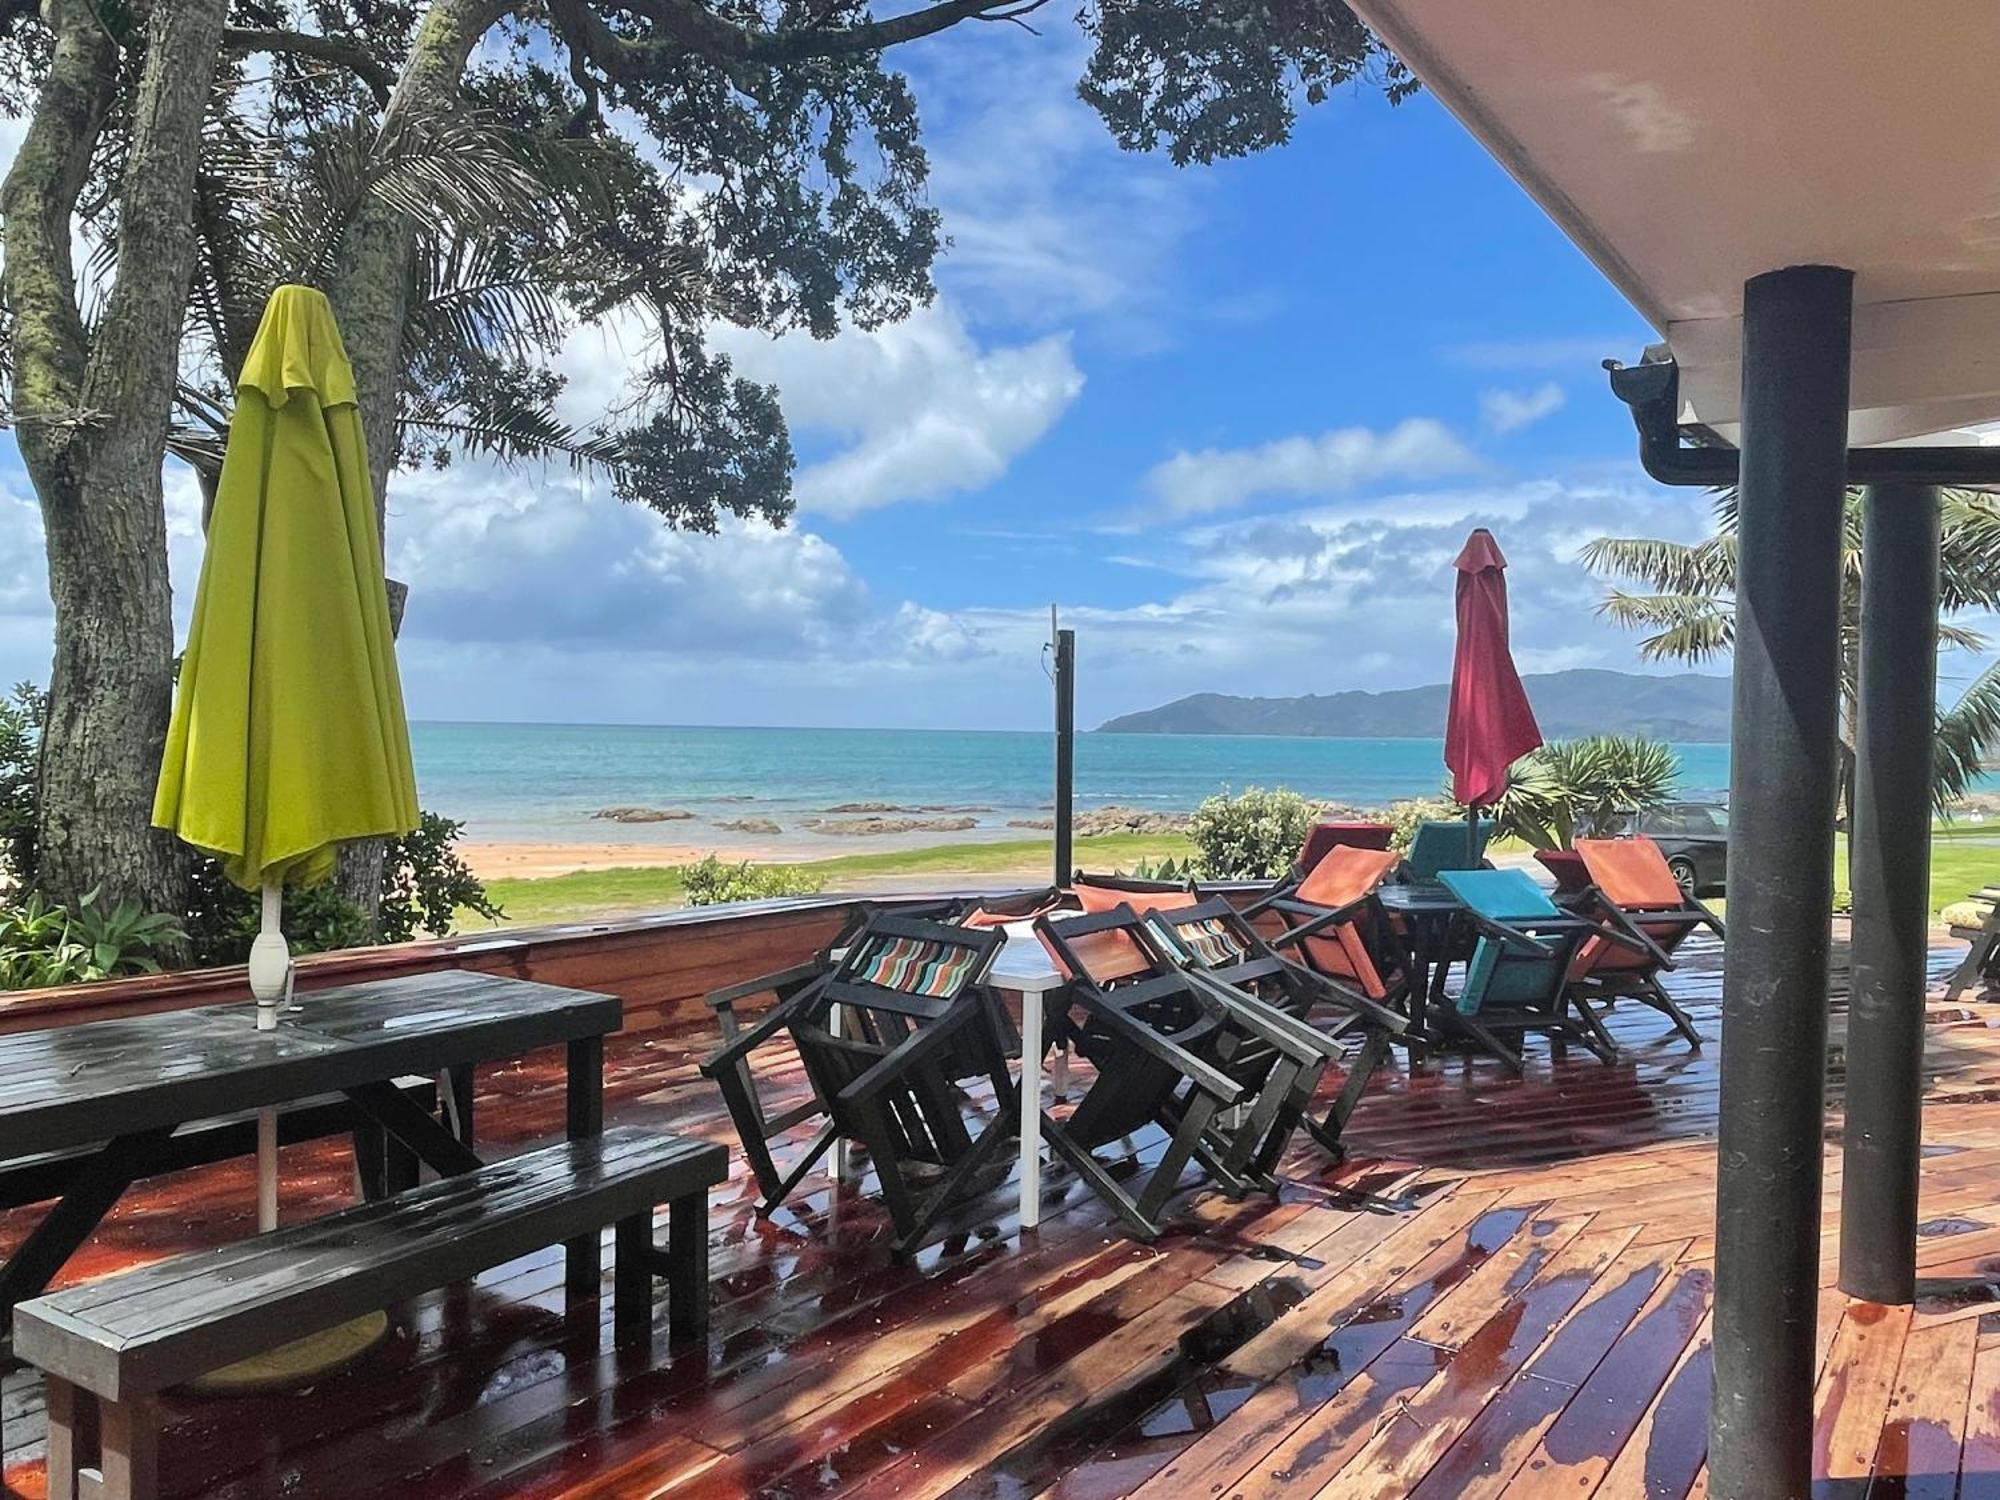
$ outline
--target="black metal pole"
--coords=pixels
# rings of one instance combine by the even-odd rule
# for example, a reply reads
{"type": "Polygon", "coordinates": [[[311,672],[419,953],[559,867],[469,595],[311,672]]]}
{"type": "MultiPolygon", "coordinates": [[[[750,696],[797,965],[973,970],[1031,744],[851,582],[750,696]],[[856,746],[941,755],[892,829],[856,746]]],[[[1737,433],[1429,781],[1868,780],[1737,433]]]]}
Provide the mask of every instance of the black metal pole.
{"type": "Polygon", "coordinates": [[[1827,267],[1795,267],[1758,276],[1745,285],[1728,888],[1730,939],[1725,948],[1709,1490],[1715,1500],[1807,1500],[1810,1490],[1822,1172],[1825,1056],[1837,753],[1842,517],[1851,341],[1851,272],[1827,267]]]}
{"type": "Polygon", "coordinates": [[[1863,507],[1861,618],[1855,785],[1850,866],[1853,887],[1852,982],[1847,1035],[1846,1099],[1839,1284],[1848,1294],[1878,1303],[1910,1304],[1915,1296],[1924,1004],[1928,939],[1928,902],[1939,570],[1940,500],[1935,486],[1880,484],[1868,490],[1863,507]]]}
{"type": "Polygon", "coordinates": [[[1056,886],[1067,886],[1074,874],[1072,841],[1075,721],[1075,631],[1060,628],[1056,633],[1055,670],[1056,710],[1055,808],[1054,815],[1054,869],[1056,886]]]}

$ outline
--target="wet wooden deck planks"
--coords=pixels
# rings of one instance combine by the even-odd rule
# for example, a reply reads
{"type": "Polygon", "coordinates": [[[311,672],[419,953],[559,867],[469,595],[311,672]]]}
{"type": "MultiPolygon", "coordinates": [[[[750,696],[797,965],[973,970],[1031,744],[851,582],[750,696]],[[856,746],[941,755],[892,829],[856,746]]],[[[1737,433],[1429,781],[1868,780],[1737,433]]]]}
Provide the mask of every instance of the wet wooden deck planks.
{"type": "MultiPolygon", "coordinates": [[[[912,1265],[894,1263],[868,1181],[816,1177],[771,1221],[757,1219],[740,1169],[712,1204],[716,1318],[708,1347],[645,1360],[610,1344],[608,1314],[564,1318],[559,1253],[538,1255],[406,1308],[391,1344],[304,1396],[171,1401],[163,1464],[173,1494],[204,1497],[422,1495],[456,1500],[767,1496],[1523,1497],[1653,1500],[1702,1494],[1711,1281],[1715,1048],[1692,1054],[1640,1007],[1616,1014],[1624,1062],[1541,1055],[1518,1080],[1488,1062],[1449,1057],[1417,1076],[1386,1069],[1352,1123],[1352,1158],[1337,1168],[1307,1145],[1287,1159],[1281,1200],[1189,1193],[1175,1233],[1150,1248],[1121,1238],[1096,1202],[1058,1174],[1038,1233],[1021,1235],[1003,1189],[912,1265]]],[[[1941,1291],[1912,1311],[1851,1304],[1832,1289],[1826,1259],[1817,1463],[1829,1493],[2000,1500],[2000,1303],[1941,1291]]],[[[1966,1004],[1933,1009],[1922,1256],[1926,1276],[1987,1281],[2000,1263],[2000,1010],[1966,1004]]],[[[671,1003],[609,1046],[607,1116],[729,1140],[718,1102],[693,1065],[709,1038],[705,1013],[671,1003]]],[[[251,1232],[249,1168],[227,1163],[135,1191],[73,1268],[82,1277],[251,1232]]],[[[481,1137],[496,1146],[543,1140],[561,1130],[562,1059],[548,1054],[481,1076],[481,1137]]],[[[3,1381],[5,1482],[16,1496],[42,1496],[39,1381],[18,1370],[3,1381]]],[[[347,1188],[341,1153],[323,1143],[286,1152],[287,1214],[325,1211],[347,1188]]],[[[1718,1023],[1712,952],[1675,975],[1675,986],[1711,1039],[1718,1023]]],[[[1828,1250],[1838,1198],[1837,1120],[1829,1143],[1828,1250]]],[[[767,1071],[780,1089],[801,1084],[795,1061],[767,1071]]]]}

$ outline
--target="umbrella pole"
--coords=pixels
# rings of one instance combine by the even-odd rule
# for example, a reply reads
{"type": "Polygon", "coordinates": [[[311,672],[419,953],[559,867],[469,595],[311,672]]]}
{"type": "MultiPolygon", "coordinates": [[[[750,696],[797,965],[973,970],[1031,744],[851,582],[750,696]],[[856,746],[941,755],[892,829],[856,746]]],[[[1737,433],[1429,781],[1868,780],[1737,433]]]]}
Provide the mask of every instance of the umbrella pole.
{"type": "MultiPolygon", "coordinates": [[[[276,1029],[279,1009],[290,988],[292,966],[288,945],[282,933],[282,885],[274,879],[265,879],[261,892],[260,931],[252,946],[248,966],[249,985],[257,1002],[257,1028],[262,1032],[276,1029]]],[[[257,1125],[258,1224],[261,1233],[277,1228],[277,1118],[275,1109],[267,1108],[258,1111],[257,1125]]]]}

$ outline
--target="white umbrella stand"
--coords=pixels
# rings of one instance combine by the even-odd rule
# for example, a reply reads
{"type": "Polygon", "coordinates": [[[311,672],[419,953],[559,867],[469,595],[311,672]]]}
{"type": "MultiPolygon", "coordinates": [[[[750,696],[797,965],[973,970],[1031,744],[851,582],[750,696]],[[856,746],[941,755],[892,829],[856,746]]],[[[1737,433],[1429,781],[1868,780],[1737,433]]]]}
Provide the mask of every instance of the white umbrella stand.
{"type": "MultiPolygon", "coordinates": [[[[281,1006],[290,999],[293,970],[289,946],[282,932],[282,885],[267,879],[261,889],[260,930],[252,945],[248,961],[249,986],[257,1002],[257,1029],[264,1032],[276,1029],[281,1006]]],[[[277,1111],[273,1108],[259,1109],[257,1125],[258,1221],[260,1232],[268,1232],[278,1227],[277,1175],[277,1111]]]]}

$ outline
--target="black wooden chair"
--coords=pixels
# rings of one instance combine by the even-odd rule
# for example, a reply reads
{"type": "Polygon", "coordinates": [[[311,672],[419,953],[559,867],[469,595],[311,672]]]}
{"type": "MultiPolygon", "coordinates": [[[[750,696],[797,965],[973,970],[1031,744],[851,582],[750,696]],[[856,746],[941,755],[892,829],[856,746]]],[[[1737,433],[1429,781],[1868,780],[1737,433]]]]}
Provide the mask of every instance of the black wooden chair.
{"type": "Polygon", "coordinates": [[[1162,1211],[1191,1159],[1231,1194],[1276,1187],[1271,1173],[1299,1122],[1329,1051],[1324,1040],[1254,997],[1203,983],[1181,969],[1140,916],[1126,905],[1116,910],[1037,922],[1037,932],[1072,981],[1055,1032],[1094,1066],[1096,1076],[1067,1120],[1044,1114],[1043,1132],[1053,1147],[1141,1239],[1154,1239],[1164,1230],[1162,1211]],[[1099,1156],[1104,1147],[1126,1140],[1150,1124],[1166,1130],[1169,1140],[1162,1157],[1133,1192],[1099,1156]]]}
{"type": "Polygon", "coordinates": [[[998,1004],[986,978],[1006,939],[1003,933],[893,915],[875,916],[827,976],[788,1012],[788,1028],[818,1098],[825,1102],[832,1138],[845,1137],[867,1149],[896,1230],[895,1251],[905,1255],[917,1248],[940,1217],[981,1187],[988,1166],[1007,1167],[1001,1149],[1018,1135],[1018,1107],[996,1021],[998,1004]],[[967,1110],[977,1108],[962,1085],[977,1080],[993,1088],[991,1113],[968,1126],[967,1110]]]}
{"type": "Polygon", "coordinates": [[[705,997],[721,1031],[722,1046],[699,1065],[703,1075],[718,1085],[759,1189],[758,1213],[768,1214],[781,1203],[836,1139],[825,1100],[813,1089],[806,1098],[786,1107],[765,1091],[753,1068],[753,1055],[787,1047],[789,1021],[811,993],[831,976],[836,954],[848,948],[874,915],[872,907],[856,907],[837,935],[811,958],[801,963],[715,990],[705,997]],[[823,1125],[791,1167],[780,1168],[770,1144],[815,1118],[823,1125]],[[762,996],[771,997],[764,1012],[746,1027],[741,1008],[762,996]]]}
{"type": "Polygon", "coordinates": [[[1212,897],[1192,906],[1158,908],[1146,914],[1147,923],[1196,980],[1214,985],[1231,995],[1258,1001],[1294,1023],[1328,1062],[1345,1059],[1347,1074],[1341,1088],[1319,1120],[1310,1117],[1311,1083],[1306,1078],[1305,1123],[1310,1134],[1338,1161],[1346,1153],[1340,1137],[1371,1076],[1386,1058],[1393,1043],[1407,1033],[1408,1021],[1355,986],[1294,962],[1274,951],[1226,898],[1212,897]]]}

